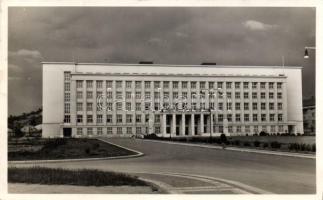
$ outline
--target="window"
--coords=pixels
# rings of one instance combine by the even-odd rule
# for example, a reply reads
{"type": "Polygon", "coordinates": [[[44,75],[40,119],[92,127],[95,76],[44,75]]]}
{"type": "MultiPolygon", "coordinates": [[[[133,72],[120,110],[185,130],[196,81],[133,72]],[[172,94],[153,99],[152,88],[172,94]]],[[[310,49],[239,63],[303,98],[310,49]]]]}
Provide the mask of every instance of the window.
{"type": "Polygon", "coordinates": [[[182,97],[184,100],[188,98],[188,93],[186,92],[182,92],[182,97]]]}
{"type": "Polygon", "coordinates": [[[282,84],[283,83],[279,82],[277,84],[277,89],[282,89],[282,84]]]}
{"type": "Polygon", "coordinates": [[[173,99],[178,99],[179,95],[178,97],[178,92],[173,92],[173,99]]]}
{"type": "Polygon", "coordinates": [[[161,104],[157,103],[154,103],[154,109],[155,111],[159,110],[160,105],[159,107],[159,105],[161,104]]]}
{"type": "Polygon", "coordinates": [[[169,98],[169,92],[164,92],[164,99],[167,98],[165,99],[169,98]]]}
{"type": "Polygon", "coordinates": [[[148,122],[149,120],[149,114],[145,114],[145,122],[148,122]]]}
{"type": "Polygon", "coordinates": [[[266,87],[266,83],[265,82],[261,82],[260,84],[260,88],[263,89],[267,88],[266,87]]]}
{"type": "Polygon", "coordinates": [[[200,89],[205,89],[205,82],[200,82],[200,89]]]}
{"type": "Polygon", "coordinates": [[[93,103],[87,103],[87,111],[92,111],[93,109],[93,103]]]}
{"type": "Polygon", "coordinates": [[[106,115],[106,122],[108,123],[112,123],[112,115],[110,114],[108,115],[106,115]]]}
{"type": "Polygon", "coordinates": [[[209,107],[211,110],[214,110],[215,106],[215,103],[214,102],[210,102],[209,107]]]}
{"type": "Polygon", "coordinates": [[[214,82],[209,82],[209,89],[213,89],[214,87],[214,82]]]}
{"type": "Polygon", "coordinates": [[[122,127],[117,127],[117,134],[122,134],[123,130],[122,132],[122,127]]]}
{"type": "Polygon", "coordinates": [[[277,93],[277,98],[280,99],[282,99],[282,93],[280,92],[277,93]]]}
{"type": "Polygon", "coordinates": [[[273,82],[269,82],[269,89],[273,89],[274,87],[274,83],[273,82]]]}
{"type": "Polygon", "coordinates": [[[154,88],[156,89],[160,88],[160,82],[159,81],[155,81],[154,84],[154,88]]]}
{"type": "Polygon", "coordinates": [[[257,114],[253,114],[253,121],[256,122],[258,121],[258,115],[257,114]]]}
{"type": "Polygon", "coordinates": [[[258,126],[254,126],[254,133],[258,133],[258,126]]]}
{"type": "Polygon", "coordinates": [[[282,114],[278,114],[278,121],[283,121],[283,115],[282,114]]]}
{"type": "Polygon", "coordinates": [[[118,91],[117,93],[116,91],[116,98],[120,100],[124,98],[123,97],[122,92],[118,91]]]}
{"type": "Polygon", "coordinates": [[[253,110],[257,110],[258,108],[257,104],[258,105],[257,103],[252,103],[252,108],[253,110]]]}
{"type": "Polygon", "coordinates": [[[144,85],[146,89],[150,89],[151,85],[151,82],[149,81],[145,81],[144,84],[146,85],[144,85]]]}
{"type": "Polygon", "coordinates": [[[70,83],[64,83],[64,90],[66,91],[70,91],[70,83]]]}
{"type": "Polygon", "coordinates": [[[257,93],[256,92],[252,92],[252,97],[253,99],[257,99],[258,97],[257,93]]]}
{"type": "Polygon", "coordinates": [[[100,91],[98,91],[96,95],[98,99],[99,98],[103,98],[103,93],[100,91]]]}
{"type": "Polygon", "coordinates": [[[112,99],[113,97],[113,95],[111,91],[107,92],[107,97],[108,99],[112,99]]]}
{"type": "Polygon", "coordinates": [[[77,99],[82,99],[83,97],[83,92],[78,91],[77,94],[77,99]]]}
{"type": "Polygon", "coordinates": [[[191,87],[192,89],[196,89],[196,82],[191,82],[191,87]]]}
{"type": "Polygon", "coordinates": [[[132,127],[127,127],[126,130],[127,135],[128,134],[132,134],[132,127]]]}
{"type": "Polygon", "coordinates": [[[132,93],[130,92],[126,92],[126,99],[131,99],[132,97],[132,93]]]}
{"type": "Polygon", "coordinates": [[[261,103],[261,110],[266,110],[266,103],[261,103]]]}
{"type": "Polygon", "coordinates": [[[164,81],[163,84],[163,88],[169,88],[169,81],[164,81]]]}
{"type": "Polygon", "coordinates": [[[250,132],[250,126],[245,126],[245,132],[248,133],[250,132]]]}
{"type": "Polygon", "coordinates": [[[232,104],[233,103],[229,102],[227,104],[227,110],[232,110],[232,104]]]}
{"type": "Polygon", "coordinates": [[[218,82],[217,84],[219,89],[220,87],[222,90],[223,86],[223,82],[218,82]]]}
{"type": "Polygon", "coordinates": [[[218,116],[218,120],[219,122],[223,122],[223,114],[219,114],[218,116]]]}
{"type": "Polygon", "coordinates": [[[235,97],[236,99],[240,99],[240,92],[235,92],[235,97]]]}
{"type": "Polygon", "coordinates": [[[266,93],[262,92],[261,93],[261,99],[265,99],[266,97],[266,93]]]}
{"type": "Polygon", "coordinates": [[[244,103],[244,110],[249,110],[249,103],[244,103]]]}
{"type": "Polygon", "coordinates": [[[284,131],[284,127],[281,125],[277,128],[279,128],[279,132],[283,132],[284,131]]]}
{"type": "Polygon", "coordinates": [[[140,134],[141,132],[141,127],[136,127],[136,134],[140,134]]]}
{"type": "Polygon", "coordinates": [[[135,81],[135,88],[137,89],[141,89],[141,81],[135,81]]]}
{"type": "Polygon", "coordinates": [[[185,89],[187,88],[188,84],[189,83],[185,81],[183,82],[182,83],[182,88],[185,89]]]}
{"type": "Polygon", "coordinates": [[[231,92],[227,92],[226,94],[228,99],[231,99],[232,97],[232,93],[231,92]]]}
{"type": "Polygon", "coordinates": [[[122,115],[121,114],[117,114],[117,123],[122,123],[122,115]]]}
{"type": "Polygon", "coordinates": [[[248,92],[244,92],[244,99],[248,99],[249,97],[249,93],[248,92]]]}
{"type": "Polygon", "coordinates": [[[117,102],[116,105],[116,109],[118,110],[122,110],[122,102],[117,102]]]}
{"type": "Polygon", "coordinates": [[[113,134],[112,127],[107,127],[107,134],[113,134]]]}
{"type": "Polygon", "coordinates": [[[132,123],[132,115],[131,114],[127,114],[126,117],[126,123],[132,123]]]}
{"type": "Polygon", "coordinates": [[[256,82],[252,82],[252,89],[257,89],[258,85],[258,83],[256,82]]]}
{"type": "Polygon", "coordinates": [[[64,115],[64,123],[70,123],[70,115],[64,115]]]}
{"type": "Polygon", "coordinates": [[[201,103],[200,106],[200,107],[202,110],[206,110],[206,106],[205,103],[201,103]]]}
{"type": "Polygon", "coordinates": [[[269,108],[270,110],[274,110],[274,103],[269,103],[269,108]]]}
{"type": "Polygon", "coordinates": [[[275,133],[276,131],[275,126],[271,125],[273,126],[270,126],[270,131],[271,133],[275,133]]]}
{"type": "Polygon", "coordinates": [[[88,88],[92,88],[93,86],[93,81],[91,80],[87,80],[86,83],[86,87],[88,88]]]}
{"type": "Polygon", "coordinates": [[[76,83],[76,87],[78,88],[82,88],[83,86],[83,81],[81,80],[77,80],[76,83]]]}
{"type": "Polygon", "coordinates": [[[279,103],[277,104],[278,110],[282,110],[283,108],[283,104],[281,103],[279,103]]]}
{"type": "Polygon", "coordinates": [[[93,123],[93,116],[91,115],[87,115],[87,123],[93,123]]]}
{"type": "Polygon", "coordinates": [[[64,106],[64,113],[70,113],[70,104],[69,103],[65,103],[64,106]]]}
{"type": "Polygon", "coordinates": [[[231,133],[233,132],[233,127],[232,126],[228,126],[228,132],[231,133]]]}
{"type": "Polygon", "coordinates": [[[76,107],[77,111],[82,111],[83,109],[83,103],[77,103],[77,109],[76,107]]]}
{"type": "Polygon", "coordinates": [[[241,133],[241,126],[237,126],[237,132],[240,133],[241,133]]]}
{"type": "Polygon", "coordinates": [[[108,102],[107,105],[107,111],[112,111],[113,109],[113,104],[110,102],[108,102]]]}
{"type": "Polygon", "coordinates": [[[93,133],[93,128],[87,128],[87,133],[88,135],[92,135],[93,133]]]}
{"type": "Polygon", "coordinates": [[[273,99],[274,97],[274,93],[270,92],[269,95],[269,99],[273,99]]]}
{"type": "Polygon", "coordinates": [[[145,110],[150,110],[150,102],[145,102],[145,110]]]}
{"type": "Polygon", "coordinates": [[[141,116],[142,115],[138,114],[136,116],[136,123],[140,123],[141,121],[141,116]]]}
{"type": "Polygon", "coordinates": [[[81,128],[77,128],[77,135],[82,135],[83,133],[83,129],[81,128]]]}
{"type": "Polygon", "coordinates": [[[173,89],[178,89],[178,82],[177,81],[173,81],[173,89]]]}
{"type": "Polygon", "coordinates": [[[240,82],[235,82],[235,89],[240,89],[240,82]]]}
{"type": "Polygon", "coordinates": [[[77,115],[77,123],[83,123],[83,115],[77,115]]]}
{"type": "Polygon", "coordinates": [[[101,115],[97,115],[97,123],[103,123],[103,116],[101,115]]]}
{"type": "Polygon", "coordinates": [[[270,114],[270,121],[275,121],[275,114],[270,114]]]}
{"type": "Polygon", "coordinates": [[[64,72],[64,80],[66,81],[70,81],[70,72],[64,72]]]}
{"type": "Polygon", "coordinates": [[[155,133],[158,134],[160,133],[160,127],[155,127],[155,133]]]}
{"type": "Polygon", "coordinates": [[[87,91],[86,94],[86,98],[91,99],[93,98],[93,93],[91,91],[87,91]]]}
{"type": "Polygon", "coordinates": [[[149,92],[145,92],[145,99],[148,100],[151,98],[151,93],[149,92]]]}
{"type": "Polygon", "coordinates": [[[122,88],[122,81],[116,81],[116,88],[122,88]]]}
{"type": "Polygon", "coordinates": [[[241,108],[240,107],[240,103],[235,103],[235,108],[236,110],[240,110],[241,108]]]}
{"type": "Polygon", "coordinates": [[[236,114],[235,116],[236,122],[240,122],[241,121],[240,114],[236,114]]]}
{"type": "Polygon", "coordinates": [[[195,102],[194,101],[191,105],[192,110],[196,110],[197,108],[197,103],[195,102]]]}
{"type": "Polygon", "coordinates": [[[232,114],[227,114],[227,118],[228,122],[232,122],[232,114]]]}
{"type": "Polygon", "coordinates": [[[102,127],[98,127],[97,130],[97,135],[102,135],[103,133],[102,127]]]}
{"type": "Polygon", "coordinates": [[[244,114],[244,121],[247,122],[249,121],[249,114],[244,114]]]}
{"type": "Polygon", "coordinates": [[[218,104],[218,108],[219,110],[223,110],[223,103],[221,102],[219,103],[218,104]]]}
{"type": "Polygon", "coordinates": [[[96,87],[100,89],[103,88],[103,81],[96,81],[96,87]]]}
{"type": "Polygon", "coordinates": [[[136,92],[135,95],[136,100],[137,99],[141,99],[141,92],[136,92]]]}
{"type": "Polygon", "coordinates": [[[266,121],[266,114],[261,114],[261,121],[266,121]]]}
{"type": "Polygon", "coordinates": [[[231,89],[232,87],[232,82],[226,82],[226,87],[227,89],[231,89]]]}
{"type": "Polygon", "coordinates": [[[155,123],[160,123],[160,115],[155,115],[155,123]]]}
{"type": "Polygon", "coordinates": [[[249,83],[248,82],[244,82],[243,85],[244,89],[248,89],[249,87],[249,83]]]}
{"type": "Polygon", "coordinates": [[[108,88],[112,88],[112,83],[114,82],[110,81],[106,81],[106,87],[108,88]]]}
{"type": "Polygon", "coordinates": [[[262,131],[267,132],[267,127],[263,125],[262,127],[262,131]]]}
{"type": "Polygon", "coordinates": [[[65,102],[70,101],[70,93],[64,93],[64,100],[65,102]]]}
{"type": "Polygon", "coordinates": [[[140,111],[141,109],[141,103],[136,103],[135,107],[136,111],[140,111]]]}
{"type": "Polygon", "coordinates": [[[132,82],[130,81],[126,81],[126,88],[131,89],[132,87],[132,82]]]}
{"type": "Polygon", "coordinates": [[[131,111],[132,108],[131,103],[132,102],[126,102],[126,109],[127,111],[131,111]]]}

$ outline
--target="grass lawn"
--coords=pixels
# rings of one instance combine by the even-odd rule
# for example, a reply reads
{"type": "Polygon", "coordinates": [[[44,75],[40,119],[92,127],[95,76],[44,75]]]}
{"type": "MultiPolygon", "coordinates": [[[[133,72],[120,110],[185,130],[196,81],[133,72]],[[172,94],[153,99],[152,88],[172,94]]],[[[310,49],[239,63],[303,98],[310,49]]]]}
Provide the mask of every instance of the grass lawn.
{"type": "MultiPolygon", "coordinates": [[[[100,141],[96,139],[74,138],[58,138],[56,139],[42,139],[41,145],[35,141],[31,141],[31,143],[35,142],[39,147],[39,148],[29,150],[25,148],[21,148],[19,151],[19,144],[10,149],[14,148],[17,150],[8,152],[8,161],[21,160],[42,160],[65,159],[92,158],[109,157],[120,156],[133,155],[137,153],[100,141]]],[[[27,144],[32,146],[34,144],[27,144]]]]}
{"type": "Polygon", "coordinates": [[[57,185],[66,185],[89,186],[146,186],[150,186],[149,184],[141,180],[136,177],[121,173],[110,172],[95,170],[84,169],[80,170],[71,170],[55,168],[34,167],[24,168],[19,168],[13,167],[8,169],[8,183],[25,183],[34,184],[57,185]]]}

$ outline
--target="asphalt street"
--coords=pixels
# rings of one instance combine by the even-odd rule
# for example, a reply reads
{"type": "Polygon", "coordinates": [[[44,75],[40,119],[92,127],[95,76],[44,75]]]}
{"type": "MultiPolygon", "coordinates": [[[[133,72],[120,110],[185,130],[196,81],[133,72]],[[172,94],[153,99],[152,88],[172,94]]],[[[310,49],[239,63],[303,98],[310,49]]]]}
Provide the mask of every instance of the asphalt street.
{"type": "Polygon", "coordinates": [[[207,177],[211,177],[225,180],[238,182],[244,184],[277,194],[314,194],[316,190],[315,159],[301,158],[274,155],[270,155],[217,149],[212,149],[154,142],[138,139],[106,138],[107,141],[132,149],[139,151],[145,154],[143,157],[109,160],[86,161],[55,163],[44,163],[39,165],[50,167],[79,168],[93,168],[97,169],[140,174],[141,173],[180,173],[207,177]]]}

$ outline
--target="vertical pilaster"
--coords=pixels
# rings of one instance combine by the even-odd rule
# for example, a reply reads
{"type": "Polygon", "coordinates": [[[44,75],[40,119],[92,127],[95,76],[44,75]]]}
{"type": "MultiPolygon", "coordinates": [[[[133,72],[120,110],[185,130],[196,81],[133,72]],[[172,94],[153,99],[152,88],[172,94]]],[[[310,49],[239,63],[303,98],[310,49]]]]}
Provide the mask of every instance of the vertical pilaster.
{"type": "Polygon", "coordinates": [[[172,114],[172,122],[171,131],[171,135],[174,136],[176,135],[176,115],[174,114],[172,114]]]}
{"type": "Polygon", "coordinates": [[[202,135],[204,132],[204,115],[202,112],[200,115],[200,134],[202,135]]]}
{"type": "Polygon", "coordinates": [[[166,133],[167,135],[166,130],[166,114],[162,114],[162,136],[165,137],[166,137],[166,133]]]}
{"type": "Polygon", "coordinates": [[[195,135],[195,124],[194,119],[195,115],[193,114],[191,114],[191,127],[190,134],[191,136],[195,135]]]}

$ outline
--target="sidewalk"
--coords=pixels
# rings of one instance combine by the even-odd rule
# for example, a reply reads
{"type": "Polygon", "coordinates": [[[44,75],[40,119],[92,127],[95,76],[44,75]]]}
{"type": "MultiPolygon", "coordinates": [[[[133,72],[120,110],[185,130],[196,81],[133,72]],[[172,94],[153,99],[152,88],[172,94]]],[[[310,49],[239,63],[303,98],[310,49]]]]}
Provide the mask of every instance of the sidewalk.
{"type": "MultiPolygon", "coordinates": [[[[236,151],[252,153],[264,154],[271,155],[283,156],[294,157],[302,158],[315,159],[317,155],[313,154],[308,154],[289,152],[275,151],[256,149],[245,148],[235,147],[226,147],[225,150],[236,151]]],[[[222,146],[219,146],[207,144],[197,144],[180,142],[176,142],[157,140],[145,139],[145,140],[153,142],[158,142],[162,143],[179,145],[188,146],[198,147],[202,148],[217,149],[223,150],[222,146]]]]}

